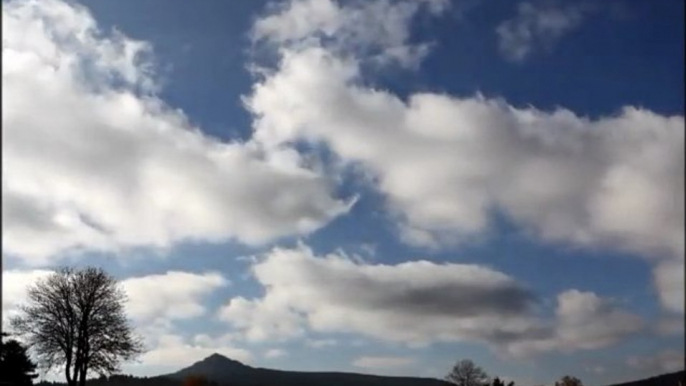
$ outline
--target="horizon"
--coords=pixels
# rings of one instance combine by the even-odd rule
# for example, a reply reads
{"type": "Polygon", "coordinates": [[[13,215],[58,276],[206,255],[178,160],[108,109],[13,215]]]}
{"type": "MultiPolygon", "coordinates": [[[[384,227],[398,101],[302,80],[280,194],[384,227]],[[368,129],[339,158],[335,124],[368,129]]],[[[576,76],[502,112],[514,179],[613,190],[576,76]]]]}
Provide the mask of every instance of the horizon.
{"type": "MultiPolygon", "coordinates": [[[[192,369],[197,365],[206,362],[212,358],[216,358],[247,367],[260,370],[261,369],[283,371],[289,371],[264,367],[254,367],[223,355],[219,353],[213,353],[202,359],[198,360],[171,373],[143,376],[136,376],[131,374],[117,373],[110,376],[120,376],[146,378],[169,377],[183,372],[187,372],[191,375],[197,375],[204,376],[201,371],[189,372],[192,369]]],[[[656,374],[644,379],[649,379],[654,377],[678,373],[684,373],[686,370],[677,370],[679,371],[667,372],[660,374],[656,374]]],[[[303,371],[303,373],[326,373],[333,374],[338,372],[328,371],[325,368],[317,371],[303,371]]],[[[344,372],[351,374],[367,375],[380,376],[384,377],[383,375],[374,374],[359,372],[344,372]]],[[[401,376],[386,375],[385,377],[406,377],[417,378],[439,379],[441,378],[423,377],[401,376]]],[[[56,382],[43,379],[39,379],[37,383],[44,382],[56,382]]],[[[507,378],[497,377],[506,382],[508,382],[507,378]]],[[[90,379],[96,379],[96,376],[92,375],[90,379]]],[[[630,380],[633,381],[640,381],[638,380],[630,380]]],[[[493,378],[498,376],[493,376],[493,378]]],[[[523,386],[527,385],[519,385],[523,386]]]]}
{"type": "Polygon", "coordinates": [[[214,352],[252,366],[297,371],[336,371],[443,379],[457,360],[471,359],[489,374],[524,385],[551,384],[565,374],[577,376],[588,386],[613,384],[684,369],[684,5],[682,1],[470,0],[210,0],[190,3],[180,0],[4,0],[3,5],[3,180],[2,325],[19,312],[28,286],[62,266],[99,266],[116,278],[128,296],[126,313],[148,348],[138,361],[124,364],[122,372],[138,376],[162,374],[214,352]]]}

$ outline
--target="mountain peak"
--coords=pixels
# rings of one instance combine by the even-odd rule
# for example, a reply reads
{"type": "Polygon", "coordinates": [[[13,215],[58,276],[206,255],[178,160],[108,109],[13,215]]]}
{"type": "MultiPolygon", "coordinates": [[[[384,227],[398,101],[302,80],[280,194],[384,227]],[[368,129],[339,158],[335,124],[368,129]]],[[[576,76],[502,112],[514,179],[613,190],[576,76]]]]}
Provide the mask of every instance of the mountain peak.
{"type": "Polygon", "coordinates": [[[227,357],[221,354],[215,352],[192,366],[193,367],[201,363],[206,364],[212,366],[245,366],[244,364],[236,360],[227,357]]]}
{"type": "Polygon", "coordinates": [[[250,369],[250,367],[240,362],[217,353],[214,353],[209,356],[173,374],[169,374],[172,378],[183,379],[190,375],[202,375],[213,380],[219,380],[230,374],[242,373],[250,369]]]}
{"type": "Polygon", "coordinates": [[[215,352],[204,359],[203,361],[233,361],[238,362],[225,356],[215,352]]]}

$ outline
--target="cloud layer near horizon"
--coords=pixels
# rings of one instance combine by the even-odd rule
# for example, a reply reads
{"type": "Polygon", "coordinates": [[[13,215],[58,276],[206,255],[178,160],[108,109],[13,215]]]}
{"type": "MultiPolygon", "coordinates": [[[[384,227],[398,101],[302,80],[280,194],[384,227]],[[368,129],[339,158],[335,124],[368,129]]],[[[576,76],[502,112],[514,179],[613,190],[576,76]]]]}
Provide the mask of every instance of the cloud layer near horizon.
{"type": "Polygon", "coordinates": [[[605,347],[641,330],[644,326],[641,318],[621,310],[611,301],[590,292],[568,290],[558,296],[555,316],[551,321],[537,316],[538,302],[522,284],[502,273],[479,265],[446,263],[439,264],[421,260],[392,265],[361,263],[339,252],[317,257],[308,246],[302,245],[293,249],[275,249],[265,255],[251,268],[256,279],[265,289],[264,297],[253,299],[235,297],[219,311],[219,317],[243,332],[243,337],[249,341],[280,340],[303,336],[309,331],[320,333],[355,333],[385,341],[405,343],[410,346],[420,346],[439,341],[447,342],[474,341],[485,343],[502,352],[515,356],[528,356],[550,351],[572,351],[605,347]]]}

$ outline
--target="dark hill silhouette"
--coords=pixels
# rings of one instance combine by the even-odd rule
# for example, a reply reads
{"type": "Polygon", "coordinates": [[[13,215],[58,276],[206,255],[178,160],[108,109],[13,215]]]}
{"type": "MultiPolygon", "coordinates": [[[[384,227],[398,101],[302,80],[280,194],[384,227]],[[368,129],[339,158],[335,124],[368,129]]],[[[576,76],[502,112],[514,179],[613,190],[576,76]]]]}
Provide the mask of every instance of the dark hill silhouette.
{"type": "Polygon", "coordinates": [[[225,357],[219,354],[213,354],[205,359],[166,377],[177,380],[182,380],[191,375],[200,375],[221,385],[234,386],[364,386],[449,386],[449,383],[435,379],[427,378],[381,376],[351,373],[335,372],[303,372],[285,371],[261,368],[255,368],[225,357]]]}
{"type": "Polygon", "coordinates": [[[665,374],[644,379],[636,381],[632,381],[619,384],[611,385],[612,386],[686,386],[686,371],[682,370],[677,372],[665,374]]]}
{"type": "Polygon", "coordinates": [[[174,373],[163,376],[172,379],[183,380],[192,375],[202,375],[208,379],[218,382],[231,380],[231,386],[235,382],[234,380],[248,377],[255,369],[240,362],[226,357],[222,355],[215,353],[204,359],[174,373]]]}

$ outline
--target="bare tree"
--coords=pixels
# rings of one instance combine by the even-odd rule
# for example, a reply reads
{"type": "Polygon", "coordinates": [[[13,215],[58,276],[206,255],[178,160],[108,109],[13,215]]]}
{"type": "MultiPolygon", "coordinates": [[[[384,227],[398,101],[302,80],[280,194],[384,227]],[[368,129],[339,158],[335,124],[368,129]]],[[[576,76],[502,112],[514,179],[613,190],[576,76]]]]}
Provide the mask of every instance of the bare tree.
{"type": "Polygon", "coordinates": [[[11,320],[11,325],[17,334],[23,337],[35,356],[37,362],[41,368],[47,370],[63,366],[66,379],[69,386],[84,385],[89,371],[104,375],[111,374],[119,370],[119,364],[123,361],[132,359],[144,350],[139,338],[135,337],[124,313],[125,293],[118,287],[116,279],[98,268],[89,267],[79,270],[65,268],[38,282],[28,290],[28,303],[21,308],[21,314],[11,320]]]}
{"type": "Polygon", "coordinates": [[[456,363],[450,373],[445,378],[447,381],[459,386],[483,386],[488,384],[488,376],[482,368],[476,365],[469,358],[456,363]]]}
{"type": "Polygon", "coordinates": [[[559,381],[555,383],[555,386],[583,386],[581,380],[575,377],[566,375],[567,376],[562,377],[559,381]]]}

